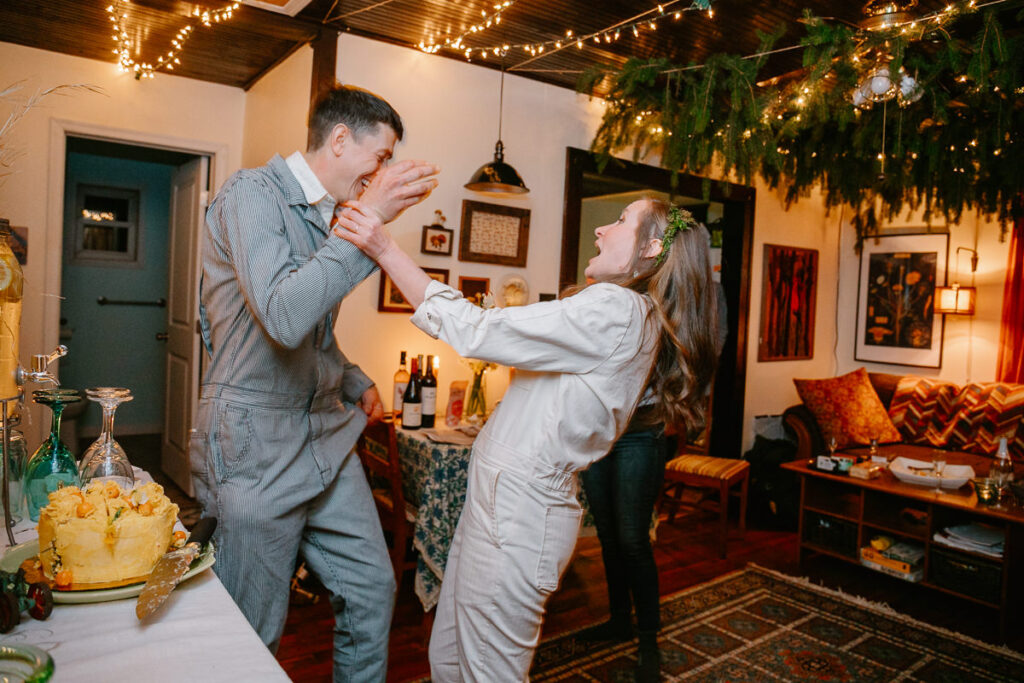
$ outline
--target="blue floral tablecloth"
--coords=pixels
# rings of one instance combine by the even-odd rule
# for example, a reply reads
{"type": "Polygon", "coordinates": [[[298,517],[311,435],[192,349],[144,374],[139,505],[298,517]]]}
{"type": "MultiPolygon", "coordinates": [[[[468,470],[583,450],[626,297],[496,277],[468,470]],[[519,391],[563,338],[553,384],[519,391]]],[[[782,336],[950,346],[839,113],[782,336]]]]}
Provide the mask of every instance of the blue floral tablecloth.
{"type": "Polygon", "coordinates": [[[467,445],[444,444],[431,441],[420,431],[397,430],[397,442],[402,468],[403,492],[408,502],[417,507],[414,536],[414,546],[419,554],[415,578],[415,591],[422,603],[425,611],[433,608],[437,602],[449,548],[465,501],[468,466],[472,447],[467,445]]]}
{"type": "MultiPolygon", "coordinates": [[[[396,434],[402,473],[403,491],[406,501],[417,508],[414,524],[414,547],[419,551],[414,586],[426,612],[437,604],[449,549],[465,502],[469,463],[472,446],[432,442],[422,430],[408,431],[397,429],[396,434]]],[[[584,510],[582,535],[594,535],[593,521],[580,486],[579,499],[584,510]]]]}

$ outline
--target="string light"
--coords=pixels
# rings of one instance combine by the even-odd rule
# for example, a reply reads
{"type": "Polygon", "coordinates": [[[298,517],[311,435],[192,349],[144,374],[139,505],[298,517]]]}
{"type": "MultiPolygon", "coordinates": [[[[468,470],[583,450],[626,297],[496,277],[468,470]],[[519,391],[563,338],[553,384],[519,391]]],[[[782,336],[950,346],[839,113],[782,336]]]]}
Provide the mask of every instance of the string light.
{"type": "MultiPolygon", "coordinates": [[[[163,69],[173,72],[175,65],[181,65],[178,55],[183,51],[186,42],[194,29],[190,23],[179,30],[171,41],[171,49],[157,57],[156,64],[136,60],[131,53],[141,54],[141,40],[135,42],[130,39],[128,29],[128,15],[125,7],[130,4],[130,0],[117,0],[105,9],[113,26],[113,36],[116,46],[113,51],[118,57],[119,70],[124,73],[133,73],[136,79],[153,78],[156,70],[163,69]]],[[[240,8],[240,2],[235,2],[223,8],[214,10],[196,8],[190,16],[206,27],[211,27],[215,23],[231,19],[235,10],[240,8]]]]}
{"type": "MultiPolygon", "coordinates": [[[[462,49],[462,40],[469,35],[479,33],[489,28],[500,24],[503,12],[510,8],[518,0],[505,0],[505,2],[493,5],[493,12],[489,14],[485,11],[481,10],[482,19],[481,23],[472,25],[468,30],[453,38],[448,34],[442,42],[432,40],[428,43],[422,41],[417,45],[422,51],[433,54],[446,47],[454,49],[462,49]]],[[[494,46],[482,48],[484,52],[492,50],[494,46]]],[[[507,46],[503,49],[507,52],[507,46]]],[[[470,54],[466,53],[467,59],[470,54]]]]}
{"type": "MultiPolygon", "coordinates": [[[[565,38],[554,39],[530,43],[521,43],[503,47],[506,52],[509,47],[522,50],[531,55],[530,61],[542,54],[548,49],[550,54],[569,46],[575,42],[577,49],[582,49],[585,43],[591,40],[597,45],[606,44],[619,39],[622,30],[632,30],[634,36],[639,37],[639,27],[646,23],[652,31],[657,29],[656,18],[666,15],[668,8],[678,4],[684,0],[669,0],[634,17],[586,35],[576,36],[573,30],[564,30],[565,38]]],[[[445,48],[462,51],[468,60],[475,50],[493,51],[493,45],[469,50],[461,43],[463,39],[472,34],[478,34],[487,27],[478,23],[462,34],[454,38],[448,37],[443,40],[422,41],[417,45],[422,51],[433,54],[445,48]]],[[[708,10],[710,18],[714,15],[710,10],[710,0],[693,0],[688,8],[674,10],[673,15],[677,20],[682,16],[682,12],[708,10]]],[[[494,12],[491,16],[498,22],[502,13],[517,1],[508,0],[494,6],[494,12]]],[[[509,69],[513,71],[518,65],[509,69]]]]}

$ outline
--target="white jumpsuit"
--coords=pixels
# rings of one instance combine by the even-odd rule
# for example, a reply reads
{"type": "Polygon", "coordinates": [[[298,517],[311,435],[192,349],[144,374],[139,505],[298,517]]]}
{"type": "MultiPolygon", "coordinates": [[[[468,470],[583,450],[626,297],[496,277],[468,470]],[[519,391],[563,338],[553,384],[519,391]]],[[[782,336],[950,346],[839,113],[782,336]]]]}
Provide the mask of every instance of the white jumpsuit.
{"type": "Polygon", "coordinates": [[[450,344],[460,355],[518,368],[513,381],[473,447],[466,503],[449,553],[430,645],[431,677],[437,683],[464,681],[487,683],[528,681],[528,670],[539,638],[545,603],[557,586],[575,548],[582,513],[576,499],[577,473],[605,455],[626,426],[652,366],[657,327],[648,298],[618,285],[596,284],[567,299],[511,308],[484,310],[471,304],[452,288],[433,281],[412,320],[421,330],[450,344]]]}

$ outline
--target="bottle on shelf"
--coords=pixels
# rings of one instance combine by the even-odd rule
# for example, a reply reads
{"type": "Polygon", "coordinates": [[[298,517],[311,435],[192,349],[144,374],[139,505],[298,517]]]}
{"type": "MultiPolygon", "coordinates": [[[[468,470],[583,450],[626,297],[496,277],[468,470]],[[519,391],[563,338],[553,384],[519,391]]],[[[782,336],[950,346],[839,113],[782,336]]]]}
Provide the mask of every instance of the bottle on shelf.
{"type": "Polygon", "coordinates": [[[411,363],[411,375],[403,396],[402,411],[402,429],[417,429],[421,427],[422,421],[422,398],[421,383],[419,375],[418,358],[412,358],[411,363]]]}
{"type": "Polygon", "coordinates": [[[401,351],[399,368],[394,375],[393,400],[393,418],[397,420],[401,416],[402,410],[403,398],[405,391],[410,379],[410,375],[406,367],[406,351],[401,351]]]}
{"type": "Polygon", "coordinates": [[[433,366],[434,356],[428,355],[426,358],[426,364],[425,369],[421,383],[422,389],[422,426],[425,428],[433,428],[435,424],[436,408],[437,382],[433,372],[433,366]]]}
{"type": "Polygon", "coordinates": [[[1000,439],[995,459],[990,467],[989,478],[993,480],[999,492],[999,497],[1003,497],[1009,492],[1009,485],[1014,479],[1013,465],[1008,450],[1007,439],[1004,437],[1000,439]]]}

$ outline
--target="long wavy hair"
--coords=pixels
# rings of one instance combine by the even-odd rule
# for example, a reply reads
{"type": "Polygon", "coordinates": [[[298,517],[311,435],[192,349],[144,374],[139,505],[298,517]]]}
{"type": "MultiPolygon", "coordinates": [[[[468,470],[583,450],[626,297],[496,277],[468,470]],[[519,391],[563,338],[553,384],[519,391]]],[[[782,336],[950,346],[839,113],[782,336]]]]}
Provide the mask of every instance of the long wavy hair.
{"type": "Polygon", "coordinates": [[[658,325],[656,354],[647,383],[648,390],[654,395],[655,403],[650,421],[663,423],[683,435],[692,435],[703,429],[707,417],[709,388],[716,370],[719,351],[717,290],[712,281],[709,248],[710,238],[705,226],[699,225],[676,234],[662,262],[642,256],[651,239],[662,240],[672,205],[658,198],[644,198],[645,206],[638,225],[633,259],[625,274],[604,281],[625,286],[649,297],[658,325]]]}

